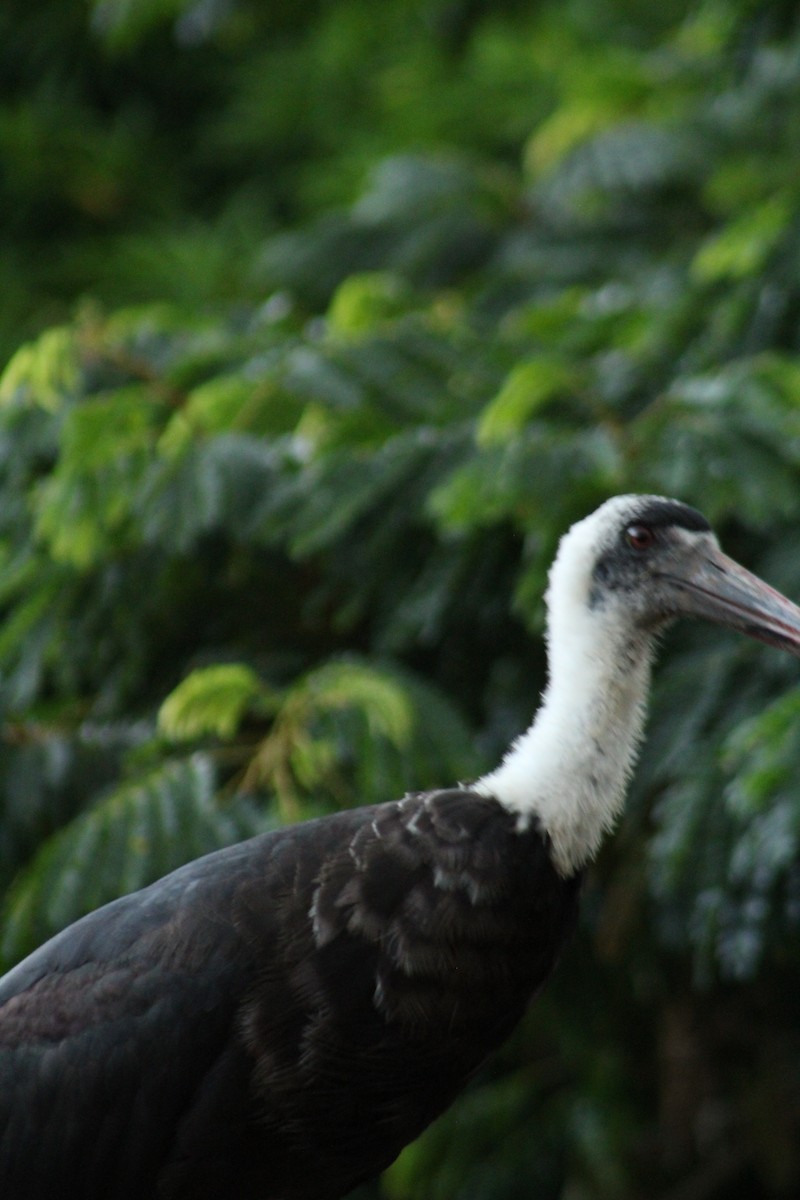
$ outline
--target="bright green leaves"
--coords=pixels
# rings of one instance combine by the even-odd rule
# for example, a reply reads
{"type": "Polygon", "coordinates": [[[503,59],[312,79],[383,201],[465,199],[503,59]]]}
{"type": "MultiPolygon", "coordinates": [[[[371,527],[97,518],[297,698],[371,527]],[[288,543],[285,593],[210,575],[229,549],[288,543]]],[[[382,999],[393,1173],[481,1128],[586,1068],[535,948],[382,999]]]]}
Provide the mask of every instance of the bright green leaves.
{"type": "Polygon", "coordinates": [[[332,332],[346,335],[355,336],[372,330],[382,322],[397,316],[412,307],[412,293],[402,278],[385,272],[371,272],[349,277],[340,285],[333,297],[328,312],[328,320],[332,332]]]}
{"type": "Polygon", "coordinates": [[[521,432],[527,424],[551,402],[574,391],[578,383],[575,370],[566,359],[556,355],[543,355],[515,365],[498,393],[482,413],[478,425],[477,435],[479,443],[486,445],[510,440],[521,432]]]}
{"type": "Polygon", "coordinates": [[[240,370],[216,375],[193,388],[167,424],[159,443],[159,451],[166,456],[177,455],[190,448],[194,441],[230,432],[275,436],[293,431],[304,411],[303,401],[286,387],[274,362],[261,364],[248,362],[240,370]]]}
{"type": "Polygon", "coordinates": [[[158,717],[162,733],[174,741],[213,739],[231,744],[222,758],[237,762],[239,783],[245,791],[273,795],[285,819],[297,820],[310,805],[314,811],[323,803],[348,806],[394,798],[408,789],[446,777],[455,779],[474,773],[477,764],[468,729],[452,704],[433,688],[407,672],[350,659],[332,660],[302,675],[281,691],[268,687],[244,664],[222,664],[194,671],[164,700],[158,717]],[[251,731],[240,730],[247,715],[251,731]]]}
{"type": "Polygon", "coordinates": [[[299,703],[301,708],[308,704],[309,708],[319,713],[336,712],[349,707],[361,710],[372,735],[386,737],[400,750],[408,748],[415,719],[411,705],[411,698],[396,679],[389,674],[352,661],[328,664],[308,677],[294,695],[291,703],[299,703]]]}
{"type": "Polygon", "coordinates": [[[61,426],[61,453],[58,467],[40,487],[36,502],[35,535],[44,543],[55,561],[69,563],[80,569],[89,565],[113,543],[119,550],[124,545],[126,529],[131,513],[133,496],[141,485],[145,468],[152,452],[157,420],[152,396],[144,385],[133,385],[74,407],[67,412],[61,426]]]}
{"type": "Polygon", "coordinates": [[[0,377],[0,406],[19,405],[35,405],[49,411],[57,410],[67,397],[71,396],[78,388],[80,375],[79,359],[74,331],[65,327],[57,327],[44,332],[36,341],[23,345],[13,356],[0,377]]]}
{"type": "Polygon", "coordinates": [[[278,703],[272,728],[256,747],[246,771],[246,786],[263,788],[274,794],[286,819],[297,819],[307,802],[315,803],[326,796],[345,806],[368,798],[359,794],[363,786],[387,788],[387,797],[406,788],[395,776],[405,753],[414,756],[413,736],[419,716],[412,711],[410,696],[398,678],[385,671],[353,661],[328,663],[295,682],[278,703]]]}
{"type": "Polygon", "coordinates": [[[261,700],[265,700],[265,689],[255,672],[243,664],[221,664],[193,671],[164,701],[158,715],[159,726],[165,735],[175,741],[192,740],[209,735],[225,739],[235,734],[245,714],[261,700]]]}
{"type": "Polygon", "coordinates": [[[796,208],[797,196],[777,195],[747,210],[744,215],[733,219],[722,229],[700,247],[693,262],[693,272],[701,282],[714,283],[730,279],[738,280],[752,277],[763,269],[788,229],[796,208]]]}

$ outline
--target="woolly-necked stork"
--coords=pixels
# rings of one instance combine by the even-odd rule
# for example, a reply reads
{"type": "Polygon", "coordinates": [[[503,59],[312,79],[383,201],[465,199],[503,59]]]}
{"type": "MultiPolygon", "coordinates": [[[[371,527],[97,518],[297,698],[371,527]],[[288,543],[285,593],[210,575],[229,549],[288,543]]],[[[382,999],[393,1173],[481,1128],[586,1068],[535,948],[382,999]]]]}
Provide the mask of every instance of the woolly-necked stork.
{"type": "Polygon", "coordinates": [[[653,651],[659,632],[676,616],[704,617],[800,655],[800,609],[722,554],[706,519],[692,508],[660,497],[626,496],[610,500],[563,537],[548,583],[549,683],[534,722],[495,770],[474,783],[337,814],[270,833],[195,861],[140,892],[109,903],[56,936],[0,980],[0,1195],[15,1200],[47,1200],[66,1191],[89,1200],[334,1200],[382,1169],[449,1104],[491,1052],[506,1038],[549,975],[575,919],[582,873],[619,813],[642,733],[653,651]]]}

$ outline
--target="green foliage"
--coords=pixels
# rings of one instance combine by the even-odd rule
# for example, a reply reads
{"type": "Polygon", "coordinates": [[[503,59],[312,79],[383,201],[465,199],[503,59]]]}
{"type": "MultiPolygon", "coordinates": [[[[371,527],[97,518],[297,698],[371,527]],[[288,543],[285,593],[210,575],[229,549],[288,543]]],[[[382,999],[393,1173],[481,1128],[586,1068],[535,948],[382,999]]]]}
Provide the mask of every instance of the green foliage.
{"type": "MultiPolygon", "coordinates": [[[[541,595],[559,534],[612,492],[652,490],[681,496],[712,518],[728,550],[790,595],[800,596],[800,378],[798,328],[800,37],[791,8],[778,3],[479,3],[402,0],[395,5],[101,0],[89,6],[9,1],[0,14],[2,202],[0,377],[0,881],[6,963],[85,910],[216,846],[279,822],[470,777],[492,763],[528,720],[544,678],[541,595]]],[[[579,939],[518,1035],[459,1105],[362,1197],[510,1200],[544,1197],[790,1200],[800,1187],[795,994],[800,984],[800,751],[795,667],[775,652],[707,630],[680,629],[666,641],[648,734],[625,822],[591,876],[579,939]]]]}
{"type": "Polygon", "coordinates": [[[0,385],[0,404],[7,405],[27,403],[45,408],[57,407],[65,395],[75,391],[78,385],[78,363],[74,336],[70,330],[63,328],[54,328],[43,333],[36,343],[23,345],[13,356],[4,371],[0,385]]]}
{"type": "Polygon", "coordinates": [[[496,442],[514,442],[536,414],[552,402],[568,395],[577,388],[577,381],[566,359],[557,356],[544,354],[534,359],[522,362],[514,367],[498,393],[484,410],[478,423],[477,435],[479,443],[486,445],[496,442]]]}
{"type": "Polygon", "coordinates": [[[43,845],[24,873],[7,892],[2,914],[3,937],[0,952],[6,965],[14,962],[68,923],[120,895],[141,888],[185,861],[260,831],[264,824],[249,805],[219,807],[214,798],[215,775],[209,760],[201,757],[167,763],[132,783],[124,784],[73,820],[43,845]]]}
{"type": "Polygon", "coordinates": [[[263,697],[264,690],[255,672],[244,664],[220,664],[195,670],[174,689],[161,705],[158,715],[159,727],[167,737],[177,741],[192,740],[208,735],[230,740],[237,731],[245,714],[263,697]]]}

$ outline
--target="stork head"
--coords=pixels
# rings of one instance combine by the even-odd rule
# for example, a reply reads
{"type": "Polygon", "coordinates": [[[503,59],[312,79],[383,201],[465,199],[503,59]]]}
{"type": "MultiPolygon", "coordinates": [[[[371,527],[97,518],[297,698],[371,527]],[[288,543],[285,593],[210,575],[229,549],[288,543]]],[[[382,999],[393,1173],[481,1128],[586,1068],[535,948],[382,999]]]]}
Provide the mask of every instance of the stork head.
{"type": "Polygon", "coordinates": [[[664,497],[628,495],[613,498],[564,534],[550,572],[548,591],[548,685],[532,726],[511,747],[499,767],[476,782],[476,788],[518,814],[523,829],[532,816],[548,836],[555,868],[567,878],[590,861],[620,812],[643,732],[652,657],[659,631],[678,617],[704,618],[800,655],[800,608],[723,554],[707,520],[696,510],[664,497]]]}
{"type": "Polygon", "coordinates": [[[705,618],[800,656],[800,608],[723,553],[707,520],[699,512],[675,500],[654,496],[627,495],[613,498],[571,528],[562,540],[550,574],[548,594],[552,633],[553,624],[576,617],[576,606],[597,618],[605,628],[616,627],[620,634],[645,644],[672,620],[681,617],[705,618]]]}

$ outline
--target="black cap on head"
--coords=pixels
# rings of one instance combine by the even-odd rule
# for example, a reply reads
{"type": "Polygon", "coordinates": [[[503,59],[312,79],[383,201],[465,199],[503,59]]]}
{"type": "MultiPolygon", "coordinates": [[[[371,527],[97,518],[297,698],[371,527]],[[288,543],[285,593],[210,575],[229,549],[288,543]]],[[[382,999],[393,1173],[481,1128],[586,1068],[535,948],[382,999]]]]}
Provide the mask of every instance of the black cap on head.
{"type": "Polygon", "coordinates": [[[654,528],[674,526],[695,532],[709,532],[711,527],[707,519],[697,510],[680,502],[667,499],[645,499],[642,507],[631,519],[654,528]]]}

